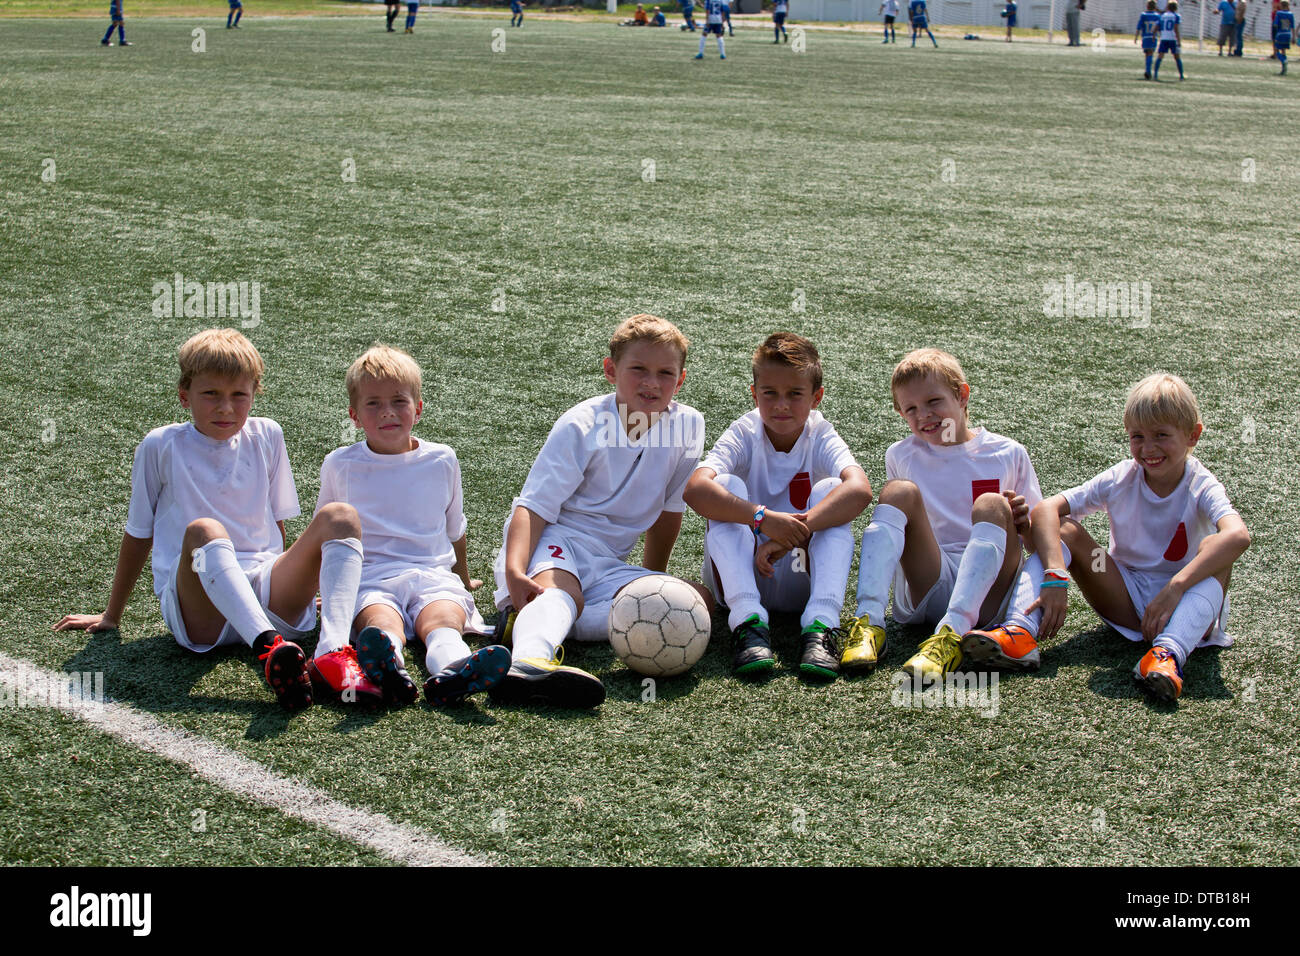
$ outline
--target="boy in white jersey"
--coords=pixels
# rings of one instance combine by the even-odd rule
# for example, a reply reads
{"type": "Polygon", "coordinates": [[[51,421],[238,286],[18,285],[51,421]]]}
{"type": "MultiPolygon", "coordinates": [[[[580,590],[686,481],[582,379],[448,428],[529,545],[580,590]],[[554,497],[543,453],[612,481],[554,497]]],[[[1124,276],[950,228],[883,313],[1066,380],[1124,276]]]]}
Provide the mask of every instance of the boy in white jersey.
{"type": "Polygon", "coordinates": [[[557,420],[514,502],[495,567],[496,601],[505,621],[519,608],[508,628],[513,640],[513,663],[505,679],[492,692],[492,698],[509,702],[533,701],[577,708],[597,707],[606,698],[603,684],[592,674],[559,664],[560,646],[571,630],[579,641],[607,641],[609,606],[619,590],[640,576],[665,572],[685,508],[682,493],[703,449],[704,423],[700,412],[673,399],[685,379],[684,364],[688,342],[675,325],[659,317],[643,314],[626,319],[613,334],[602,370],[616,391],[580,403],[557,420]],[[645,536],[643,567],[625,561],[643,532],[645,536]]]}
{"type": "Polygon", "coordinates": [[[1107,623],[1130,640],[1154,644],[1133,669],[1135,678],[1160,699],[1174,701],[1182,692],[1182,668],[1196,647],[1232,644],[1222,627],[1228,612],[1226,592],[1232,565],[1248,549],[1251,537],[1220,482],[1190,453],[1203,429],[1195,396],[1180,377],[1160,373],[1141,380],[1129,393],[1123,417],[1132,457],[1082,484],[1039,504],[1033,511],[1033,537],[1036,555],[1025,566],[1037,599],[1020,601],[1004,625],[981,636],[994,659],[1017,657],[1013,645],[1032,646],[1035,637],[1051,638],[1061,626],[1066,608],[1070,569],[1086,600],[1107,623]],[[1077,519],[1104,509],[1110,518],[1110,543],[1105,554],[1077,519]]]}
{"type": "Polygon", "coordinates": [[[824,395],[820,357],[812,341],[789,332],[770,335],[753,354],[751,395],[756,408],[733,422],[693,473],[683,496],[686,503],[708,520],[703,577],[719,603],[728,606],[734,646],[733,671],[740,676],[768,675],[775,666],[769,635],[769,609],[801,613],[802,645],[801,673],[815,679],[834,679],[839,671],[840,618],[855,544],[851,524],[871,501],[871,485],[846,444],[817,409],[824,395]]]}
{"type": "Polygon", "coordinates": [[[711,34],[716,35],[721,60],[726,58],[724,42],[723,21],[723,13],[725,6],[723,0],[703,0],[706,11],[706,22],[700,38],[699,51],[694,59],[703,59],[707,39],[711,34]]]}
{"type": "Polygon", "coordinates": [[[418,692],[404,665],[403,648],[409,635],[425,644],[425,662],[430,676],[423,687],[430,705],[445,706],[496,685],[510,664],[509,650],[495,645],[472,652],[462,637],[466,629],[486,630],[470,592],[483,582],[470,579],[466,553],[466,529],[459,462],[452,448],[413,437],[412,430],[422,414],[421,370],[409,353],[377,344],[352,363],[346,375],[350,419],[364,430],[366,440],[331,452],[322,463],[318,511],[340,500],[354,506],[361,518],[365,556],[355,613],[356,655],[368,680],[382,688],[385,700],[399,705],[413,703],[418,692]]]}
{"type": "MultiPolygon", "coordinates": [[[[283,521],[301,513],[280,425],[270,419],[248,417],[264,371],[263,360],[249,340],[235,329],[199,332],[180,347],[180,404],[192,413],[193,421],[153,429],[134,454],[131,498],[110,599],[103,614],[64,616],[55,629],[115,630],[151,549],[154,589],[160,600],[163,620],[181,646],[198,653],[241,642],[250,645],[265,664],[265,676],[283,706],[292,709],[312,704],[312,686],[303,652],[295,641],[314,628],[316,590],[322,595],[321,643],[347,643],[362,565],[359,518],[352,507],[337,503],[321,510],[286,551],[283,521]]],[[[323,662],[337,693],[352,688],[345,701],[364,701],[360,670],[337,655],[323,662]]]]}
{"type": "Polygon", "coordinates": [[[1028,586],[1021,572],[1021,538],[1029,533],[1029,509],[1042,499],[1037,477],[1025,448],[1013,440],[970,426],[967,411],[970,387],[956,358],[935,348],[913,350],[895,367],[890,384],[895,405],[913,434],[891,446],[886,453],[886,482],[862,539],[857,614],[841,663],[846,669],[874,667],[885,645],[884,612],[892,582],[894,621],[935,625],[935,632],[902,667],[915,681],[924,682],[949,674],[962,662],[962,636],[982,622],[1003,620],[1014,591],[1028,586]]]}

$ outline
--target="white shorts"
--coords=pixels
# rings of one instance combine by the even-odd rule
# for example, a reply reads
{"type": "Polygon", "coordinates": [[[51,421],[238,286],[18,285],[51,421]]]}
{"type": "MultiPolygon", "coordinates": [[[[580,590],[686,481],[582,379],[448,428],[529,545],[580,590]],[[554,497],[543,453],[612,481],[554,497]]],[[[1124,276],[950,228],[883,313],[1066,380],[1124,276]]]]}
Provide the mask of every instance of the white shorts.
{"type": "MultiPolygon", "coordinates": [[[[1141,619],[1148,605],[1173,577],[1169,574],[1128,568],[1118,561],[1113,561],[1121,574],[1127,591],[1138,618],[1141,619]]],[[[1227,621],[1229,610],[1229,600],[1226,592],[1219,616],[1207,635],[1197,644],[1197,648],[1213,646],[1230,647],[1235,640],[1223,630],[1223,626],[1227,621]]],[[[1147,643],[1141,631],[1121,626],[1103,617],[1105,623],[1131,641],[1147,643]]]]}
{"type": "MultiPolygon", "coordinates": [[[[276,555],[243,569],[249,583],[273,626],[286,640],[297,641],[309,634],[316,626],[316,613],[314,602],[310,602],[296,623],[290,624],[269,610],[273,566],[280,556],[276,555]]],[[[246,643],[229,623],[224,626],[216,642],[210,645],[195,645],[189,640],[181,612],[175,573],[160,596],[162,619],[182,647],[197,653],[205,653],[222,646],[246,643]]]]}
{"type": "MultiPolygon", "coordinates": [[[[802,613],[806,607],[811,595],[811,575],[807,572],[808,560],[806,549],[795,549],[773,564],[774,573],[772,578],[764,577],[755,570],[755,579],[761,604],[765,610],[791,613],[802,613]],[[796,556],[802,563],[803,570],[795,570],[796,556]]],[[[727,606],[706,543],[702,574],[702,580],[712,593],[720,606],[727,606]]]]}
{"type": "MultiPolygon", "coordinates": [[[[942,564],[939,578],[923,598],[914,605],[901,565],[896,571],[893,583],[893,619],[900,624],[937,624],[947,613],[956,579],[960,561],[960,555],[941,550],[942,564]]],[[[986,620],[978,622],[977,627],[982,628],[1002,623],[1008,614],[1024,562],[1023,553],[1020,569],[1007,590],[998,609],[986,620]]]]}
{"type": "Polygon", "coordinates": [[[479,634],[490,633],[477,609],[474,599],[458,575],[445,568],[412,568],[405,571],[375,579],[363,578],[358,593],[356,615],[368,606],[383,605],[391,608],[402,617],[407,638],[417,637],[415,625],[421,612],[429,605],[440,600],[450,601],[460,607],[466,615],[465,631],[479,634]]]}

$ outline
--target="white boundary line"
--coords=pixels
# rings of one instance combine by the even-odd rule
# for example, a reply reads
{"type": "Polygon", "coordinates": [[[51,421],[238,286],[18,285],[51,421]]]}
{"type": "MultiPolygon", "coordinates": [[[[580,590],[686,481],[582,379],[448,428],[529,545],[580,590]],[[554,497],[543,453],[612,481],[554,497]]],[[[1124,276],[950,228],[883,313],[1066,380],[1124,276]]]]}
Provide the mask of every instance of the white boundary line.
{"type": "Polygon", "coordinates": [[[274,773],[257,762],[192,733],[165,725],[154,717],[121,703],[70,700],[67,688],[71,675],[48,671],[29,662],[0,652],[0,682],[10,684],[17,694],[24,694],[29,703],[60,710],[128,743],[182,765],[204,779],[232,793],[254,801],[376,851],[400,863],[418,866],[482,866],[488,862],[450,847],[421,830],[339,802],[322,791],[274,773]]]}

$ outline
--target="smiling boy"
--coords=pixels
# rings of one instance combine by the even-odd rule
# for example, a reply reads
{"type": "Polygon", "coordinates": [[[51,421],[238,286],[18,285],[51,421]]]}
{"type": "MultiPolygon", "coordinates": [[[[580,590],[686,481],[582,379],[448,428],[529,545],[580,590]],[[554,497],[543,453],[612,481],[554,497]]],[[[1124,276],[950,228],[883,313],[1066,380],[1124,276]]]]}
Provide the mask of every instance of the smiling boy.
{"type": "Polygon", "coordinates": [[[505,679],[491,692],[494,699],[510,702],[532,701],[574,708],[597,707],[605,699],[605,687],[593,674],[561,664],[561,645],[572,629],[577,640],[606,641],[610,603],[620,589],[641,576],[666,571],[685,508],[682,493],[701,453],[704,435],[703,415],[673,399],[685,380],[686,339],[674,324],[656,316],[641,313],[624,321],[612,336],[602,372],[616,391],[581,402],[557,420],[532,467],[504,528],[504,543],[494,568],[497,607],[507,616],[519,609],[511,625],[513,662],[505,679]],[[627,557],[644,532],[643,566],[627,565],[627,557]]]}
{"type": "Polygon", "coordinates": [[[750,393],[756,407],[732,423],[689,479],[683,499],[708,522],[703,577],[719,603],[728,607],[734,648],[733,671],[742,676],[762,676],[775,667],[769,636],[769,610],[801,612],[802,644],[800,673],[815,679],[834,679],[840,669],[841,614],[854,545],[851,523],[871,501],[871,487],[866,475],[832,425],[816,410],[824,397],[823,374],[818,351],[809,339],[785,332],[771,335],[753,353],[750,393]]]}

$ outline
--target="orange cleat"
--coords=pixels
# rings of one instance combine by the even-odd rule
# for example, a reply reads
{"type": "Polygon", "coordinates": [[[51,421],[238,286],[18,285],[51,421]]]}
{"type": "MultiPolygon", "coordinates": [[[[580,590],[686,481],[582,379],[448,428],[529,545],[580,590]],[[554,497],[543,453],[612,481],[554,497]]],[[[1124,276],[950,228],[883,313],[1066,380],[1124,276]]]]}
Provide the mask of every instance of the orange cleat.
{"type": "Polygon", "coordinates": [[[1155,646],[1145,654],[1135,666],[1133,673],[1134,679],[1141,683],[1158,699],[1164,702],[1175,702],[1181,695],[1183,681],[1181,671],[1173,654],[1165,647],[1155,646]]]}
{"type": "Polygon", "coordinates": [[[364,706],[377,706],[383,703],[383,690],[367,678],[360,665],[353,645],[346,645],[341,649],[321,655],[310,662],[307,668],[314,692],[346,704],[360,704],[364,706]]]}
{"type": "Polygon", "coordinates": [[[972,662],[990,667],[1029,670],[1037,670],[1040,665],[1040,654],[1034,637],[1025,628],[1015,625],[1000,625],[987,631],[973,630],[964,635],[961,645],[963,653],[972,662]]]}

